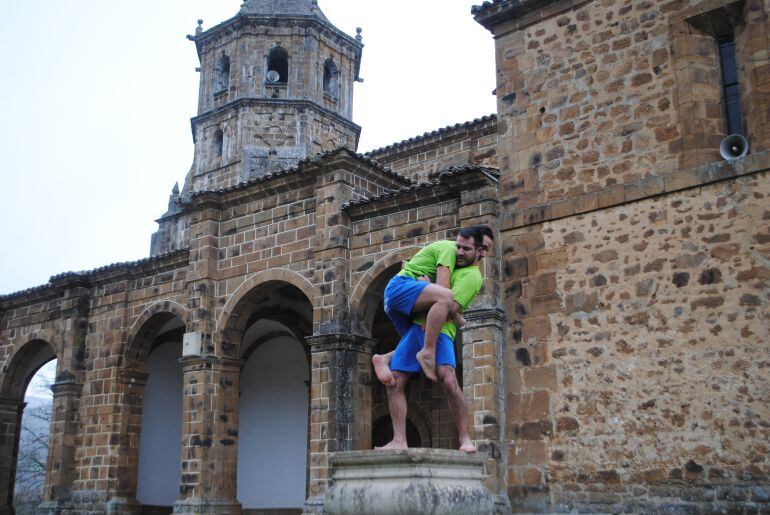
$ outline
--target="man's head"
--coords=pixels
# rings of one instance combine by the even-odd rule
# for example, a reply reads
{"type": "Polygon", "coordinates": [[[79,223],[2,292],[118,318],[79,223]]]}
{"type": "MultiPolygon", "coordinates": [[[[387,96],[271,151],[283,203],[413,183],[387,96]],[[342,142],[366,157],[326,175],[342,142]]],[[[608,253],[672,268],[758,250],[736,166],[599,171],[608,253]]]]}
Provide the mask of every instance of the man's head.
{"type": "Polygon", "coordinates": [[[456,268],[460,268],[476,264],[476,262],[483,258],[488,251],[492,248],[494,241],[494,235],[492,231],[488,226],[482,225],[477,225],[461,229],[457,238],[456,268]]]}

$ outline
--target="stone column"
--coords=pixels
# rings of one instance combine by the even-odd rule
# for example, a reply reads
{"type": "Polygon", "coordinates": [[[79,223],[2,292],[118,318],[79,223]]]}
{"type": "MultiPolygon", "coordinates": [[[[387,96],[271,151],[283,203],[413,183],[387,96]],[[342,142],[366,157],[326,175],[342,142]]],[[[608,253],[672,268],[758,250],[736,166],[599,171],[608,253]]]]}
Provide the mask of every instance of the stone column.
{"type": "Polygon", "coordinates": [[[82,389],[82,384],[72,380],[60,380],[52,386],[53,396],[51,411],[51,427],[46,468],[45,489],[45,501],[40,505],[40,510],[51,513],[56,513],[69,506],[75,474],[74,464],[75,454],[75,441],[78,425],[78,411],[82,389]]]}
{"type": "Polygon", "coordinates": [[[208,356],[189,356],[182,358],[184,374],[182,473],[180,489],[180,498],[175,504],[173,513],[196,514],[226,514],[237,515],[241,513],[241,504],[236,500],[239,381],[242,362],[238,360],[208,356]]]}
{"type": "Polygon", "coordinates": [[[305,511],[313,511],[313,506],[322,506],[329,478],[329,453],[343,451],[367,449],[371,448],[371,357],[375,342],[371,339],[345,334],[312,335],[307,338],[311,351],[310,437],[310,452],[309,497],[305,511]]]}
{"type": "Polygon", "coordinates": [[[0,398],[0,515],[11,515],[15,513],[13,507],[13,494],[15,482],[16,462],[20,432],[21,420],[24,404],[16,399],[0,398]]]}
{"type": "Polygon", "coordinates": [[[505,387],[503,383],[503,348],[505,312],[498,308],[481,308],[466,311],[465,316],[468,324],[462,331],[463,390],[468,404],[469,426],[479,452],[488,453],[485,475],[485,484],[493,492],[505,495],[505,466],[501,463],[503,440],[505,387]]]}
{"type": "MultiPolygon", "coordinates": [[[[120,432],[109,436],[110,440],[118,445],[114,476],[110,475],[116,490],[109,492],[90,493],[93,497],[89,496],[89,492],[75,492],[78,497],[76,504],[80,510],[90,506],[101,506],[104,502],[104,509],[111,513],[128,514],[140,513],[141,506],[136,497],[139,454],[139,441],[141,432],[142,412],[142,401],[148,374],[132,370],[121,370],[118,376],[119,408],[120,412],[112,418],[119,422],[120,432]]],[[[91,471],[96,469],[92,466],[91,471]]]]}

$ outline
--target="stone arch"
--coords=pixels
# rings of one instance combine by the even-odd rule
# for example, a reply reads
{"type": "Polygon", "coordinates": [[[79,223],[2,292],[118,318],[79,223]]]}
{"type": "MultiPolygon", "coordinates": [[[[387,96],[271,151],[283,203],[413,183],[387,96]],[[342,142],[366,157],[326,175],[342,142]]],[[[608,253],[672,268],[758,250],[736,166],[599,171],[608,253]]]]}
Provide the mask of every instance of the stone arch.
{"type": "MultiPolygon", "coordinates": [[[[407,402],[407,420],[413,424],[417,430],[421,440],[421,447],[432,447],[433,443],[430,414],[419,404],[409,400],[407,402]]],[[[386,403],[379,403],[372,409],[372,429],[380,421],[389,417],[388,407],[386,403]]]]}
{"type": "Polygon", "coordinates": [[[18,344],[1,369],[3,376],[0,385],[0,397],[22,400],[29,381],[39,368],[50,360],[58,358],[56,347],[51,342],[54,336],[51,331],[34,331],[31,337],[22,343],[18,344]]]}
{"type": "Polygon", "coordinates": [[[158,331],[167,323],[175,317],[181,320],[187,327],[189,320],[189,314],[186,308],[177,302],[169,300],[153,303],[145,309],[131,326],[121,358],[121,368],[129,368],[139,366],[149,354],[153,342],[158,331]]]}
{"type": "Polygon", "coordinates": [[[229,319],[232,315],[235,308],[240,302],[256,288],[261,285],[273,281],[284,282],[290,284],[300,290],[308,300],[313,308],[313,322],[315,323],[316,319],[319,315],[316,311],[316,294],[314,285],[300,274],[291,270],[284,268],[265,270],[258,272],[242,283],[230,297],[227,301],[217,320],[216,328],[220,331],[225,329],[229,319]]]}
{"type": "Polygon", "coordinates": [[[366,336],[371,336],[371,330],[376,310],[381,300],[384,289],[390,277],[384,277],[383,273],[388,269],[412,257],[422,247],[410,246],[395,250],[375,262],[372,266],[361,278],[356,285],[350,298],[353,330],[355,334],[360,334],[366,336]]]}
{"type": "MultiPolygon", "coordinates": [[[[8,357],[2,369],[2,382],[0,382],[0,450],[0,512],[13,513],[12,503],[14,498],[14,488],[16,477],[16,471],[22,427],[22,416],[25,404],[24,400],[26,391],[31,379],[43,365],[58,357],[51,341],[51,333],[44,331],[35,331],[30,338],[15,347],[14,352],[8,357]]],[[[50,482],[50,468],[46,467],[46,485],[50,482]]],[[[51,455],[51,448],[49,443],[49,455],[51,455]]]]}
{"type": "Polygon", "coordinates": [[[309,358],[309,350],[305,338],[311,334],[315,317],[319,316],[309,295],[314,290],[311,284],[300,275],[289,270],[282,269],[261,272],[244,283],[228,301],[220,316],[217,324],[216,343],[220,346],[222,354],[236,358],[241,356],[243,341],[248,329],[261,320],[271,320],[282,324],[289,329],[304,347],[309,358]]]}
{"type": "Polygon", "coordinates": [[[324,93],[329,95],[335,99],[339,97],[339,81],[340,73],[333,59],[329,58],[324,62],[323,75],[323,89],[324,93]]]}

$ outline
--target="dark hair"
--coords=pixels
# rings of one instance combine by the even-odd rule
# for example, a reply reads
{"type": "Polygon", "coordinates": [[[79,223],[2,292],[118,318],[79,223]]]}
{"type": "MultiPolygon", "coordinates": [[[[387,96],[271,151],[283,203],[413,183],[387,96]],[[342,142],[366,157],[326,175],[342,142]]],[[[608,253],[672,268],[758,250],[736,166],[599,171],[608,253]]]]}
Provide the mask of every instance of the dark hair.
{"type": "Polygon", "coordinates": [[[464,238],[473,238],[475,247],[483,247],[483,236],[487,236],[494,241],[494,234],[490,227],[483,225],[475,225],[463,228],[459,231],[458,235],[464,238]]]}

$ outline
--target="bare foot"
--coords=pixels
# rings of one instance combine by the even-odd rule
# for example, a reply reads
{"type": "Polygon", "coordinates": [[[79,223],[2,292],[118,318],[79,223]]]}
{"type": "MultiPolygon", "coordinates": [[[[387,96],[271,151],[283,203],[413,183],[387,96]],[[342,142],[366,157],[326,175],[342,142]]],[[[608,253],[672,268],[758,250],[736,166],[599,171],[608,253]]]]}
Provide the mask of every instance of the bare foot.
{"type": "Polygon", "coordinates": [[[393,440],[386,445],[379,447],[374,447],[374,450],[390,450],[407,449],[408,447],[406,442],[397,442],[393,440]]]}
{"type": "Polygon", "coordinates": [[[375,354],[372,358],[372,362],[374,366],[375,374],[380,382],[387,387],[396,387],[396,381],[389,367],[389,364],[383,355],[375,354]]]}
{"type": "Polygon", "coordinates": [[[462,441],[459,450],[470,454],[478,452],[475,446],[469,438],[468,440],[462,441]]]}
{"type": "Polygon", "coordinates": [[[435,354],[429,354],[423,349],[417,353],[416,358],[425,376],[430,380],[435,382],[437,379],[435,359],[435,354]]]}

